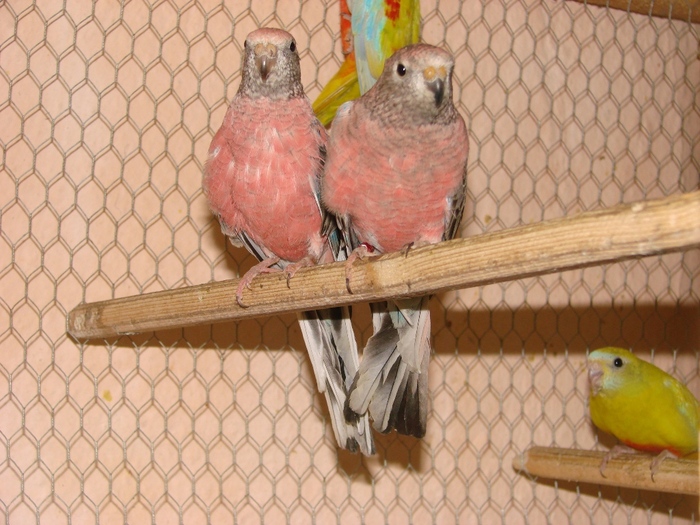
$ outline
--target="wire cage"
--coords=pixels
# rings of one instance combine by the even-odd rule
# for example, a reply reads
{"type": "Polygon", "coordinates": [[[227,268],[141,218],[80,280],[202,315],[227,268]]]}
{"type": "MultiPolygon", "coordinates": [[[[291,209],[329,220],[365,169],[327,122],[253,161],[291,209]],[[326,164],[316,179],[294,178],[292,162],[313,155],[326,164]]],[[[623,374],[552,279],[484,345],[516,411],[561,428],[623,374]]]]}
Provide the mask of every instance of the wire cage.
{"type": "MultiPolygon", "coordinates": [[[[227,243],[206,204],[200,184],[207,148],[238,85],[243,38],[253,29],[269,25],[291,31],[299,45],[305,91],[312,100],[341,63],[338,2],[317,0],[133,1],[64,2],[9,0],[0,4],[0,514],[6,523],[334,523],[691,523],[697,521],[698,497],[531,478],[513,470],[511,460],[533,444],[604,450],[615,440],[596,431],[587,417],[586,352],[607,345],[627,347],[683,380],[697,397],[700,393],[700,252],[691,250],[440,294],[431,299],[434,348],[429,380],[431,400],[427,435],[422,441],[391,434],[377,436],[377,454],[367,459],[336,449],[324,399],[318,393],[295,317],[287,315],[161,331],[95,341],[77,341],[66,333],[66,316],[77,304],[232,278],[253,265],[252,257],[227,243]]],[[[495,1],[423,0],[422,40],[448,50],[456,57],[455,100],[471,134],[467,206],[460,235],[470,235],[698,189],[700,168],[700,25],[562,0],[495,1]]],[[[360,345],[372,332],[366,306],[352,309],[360,345]]]]}

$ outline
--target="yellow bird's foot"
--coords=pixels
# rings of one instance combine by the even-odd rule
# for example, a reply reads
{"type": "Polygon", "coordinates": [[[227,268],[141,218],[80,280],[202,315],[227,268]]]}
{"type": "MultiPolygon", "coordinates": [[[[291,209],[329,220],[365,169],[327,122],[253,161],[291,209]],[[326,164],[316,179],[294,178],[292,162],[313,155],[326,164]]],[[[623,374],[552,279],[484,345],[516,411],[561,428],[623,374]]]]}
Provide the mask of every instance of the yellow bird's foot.
{"type": "Polygon", "coordinates": [[[638,452],[630,447],[623,445],[618,444],[613,447],[604,457],[601,463],[600,468],[600,472],[601,476],[605,477],[604,472],[606,468],[609,461],[618,457],[625,454],[637,454],[638,452]]]}
{"type": "Polygon", "coordinates": [[[672,458],[676,459],[678,456],[668,450],[664,450],[655,457],[651,463],[650,468],[652,481],[654,481],[654,477],[656,473],[657,473],[659,469],[661,464],[665,459],[672,458]]]}
{"type": "Polygon", "coordinates": [[[255,265],[240,279],[236,294],[236,300],[239,306],[243,308],[247,307],[242,301],[242,296],[243,292],[246,288],[250,289],[250,285],[255,277],[261,274],[278,272],[282,270],[270,267],[272,266],[280,261],[279,257],[271,257],[264,260],[255,265]]]}

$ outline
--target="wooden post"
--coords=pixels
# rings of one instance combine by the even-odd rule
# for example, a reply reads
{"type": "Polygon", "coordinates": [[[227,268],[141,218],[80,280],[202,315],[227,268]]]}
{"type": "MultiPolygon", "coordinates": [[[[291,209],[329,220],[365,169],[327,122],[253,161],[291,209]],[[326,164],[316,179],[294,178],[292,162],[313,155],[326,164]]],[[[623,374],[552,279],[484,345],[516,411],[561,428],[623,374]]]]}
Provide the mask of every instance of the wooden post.
{"type": "Polygon", "coordinates": [[[650,468],[653,456],[645,454],[624,454],[609,461],[602,476],[599,469],[606,452],[596,451],[534,446],[513,459],[513,468],[533,476],[582,483],[589,483],[698,496],[698,459],[665,459],[652,479],[650,468]]]}
{"type": "Polygon", "coordinates": [[[623,205],[611,208],[441,243],[410,250],[408,254],[394,253],[354,263],[350,294],[346,288],[344,262],[302,269],[287,283],[282,273],[257,276],[242,298],[247,308],[239,307],[234,297],[238,279],[81,305],[69,313],[69,332],[76,338],[110,337],[124,334],[308,310],[338,305],[431,294],[447,290],[472,287],[572,269],[692,248],[700,245],[700,191],[650,201],[623,205]]]}

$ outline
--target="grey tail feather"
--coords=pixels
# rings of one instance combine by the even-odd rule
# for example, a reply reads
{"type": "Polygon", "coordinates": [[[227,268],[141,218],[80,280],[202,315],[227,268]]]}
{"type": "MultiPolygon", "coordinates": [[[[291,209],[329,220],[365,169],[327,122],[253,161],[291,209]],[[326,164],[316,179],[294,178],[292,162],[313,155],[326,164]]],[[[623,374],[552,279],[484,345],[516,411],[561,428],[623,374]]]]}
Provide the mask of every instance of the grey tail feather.
{"type": "Polygon", "coordinates": [[[359,366],[358,352],[348,307],[337,307],[318,311],[299,312],[298,319],[320,392],[324,394],[331,417],[331,424],[338,445],[353,452],[359,451],[368,456],[376,453],[368,415],[346,420],[344,412],[348,392],[359,366]]]}
{"type": "Polygon", "coordinates": [[[370,414],[374,422],[374,428],[383,433],[396,429],[399,433],[422,438],[426,431],[428,396],[428,369],[430,353],[430,313],[428,307],[428,297],[372,305],[375,333],[367,343],[358,375],[353,382],[345,409],[347,419],[350,414],[370,414]]]}

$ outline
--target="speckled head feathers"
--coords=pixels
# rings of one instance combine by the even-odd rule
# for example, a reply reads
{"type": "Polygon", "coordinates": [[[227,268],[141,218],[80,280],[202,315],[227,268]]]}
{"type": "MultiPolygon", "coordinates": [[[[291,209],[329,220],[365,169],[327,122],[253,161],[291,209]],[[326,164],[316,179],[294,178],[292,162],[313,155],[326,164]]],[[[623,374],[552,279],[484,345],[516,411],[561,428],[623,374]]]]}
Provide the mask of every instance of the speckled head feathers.
{"type": "Polygon", "coordinates": [[[272,28],[261,28],[250,33],[245,40],[242,67],[242,78],[239,90],[239,95],[254,98],[266,97],[276,99],[287,99],[304,95],[301,80],[300,63],[295,40],[292,35],[285,31],[272,28]]]}
{"type": "Polygon", "coordinates": [[[413,44],[399,50],[387,60],[382,74],[375,85],[365,96],[364,102],[374,117],[381,118],[397,125],[402,121],[420,124],[425,123],[445,123],[453,121],[457,117],[452,98],[452,75],[454,67],[454,58],[446,51],[428,44],[413,44]]]}

